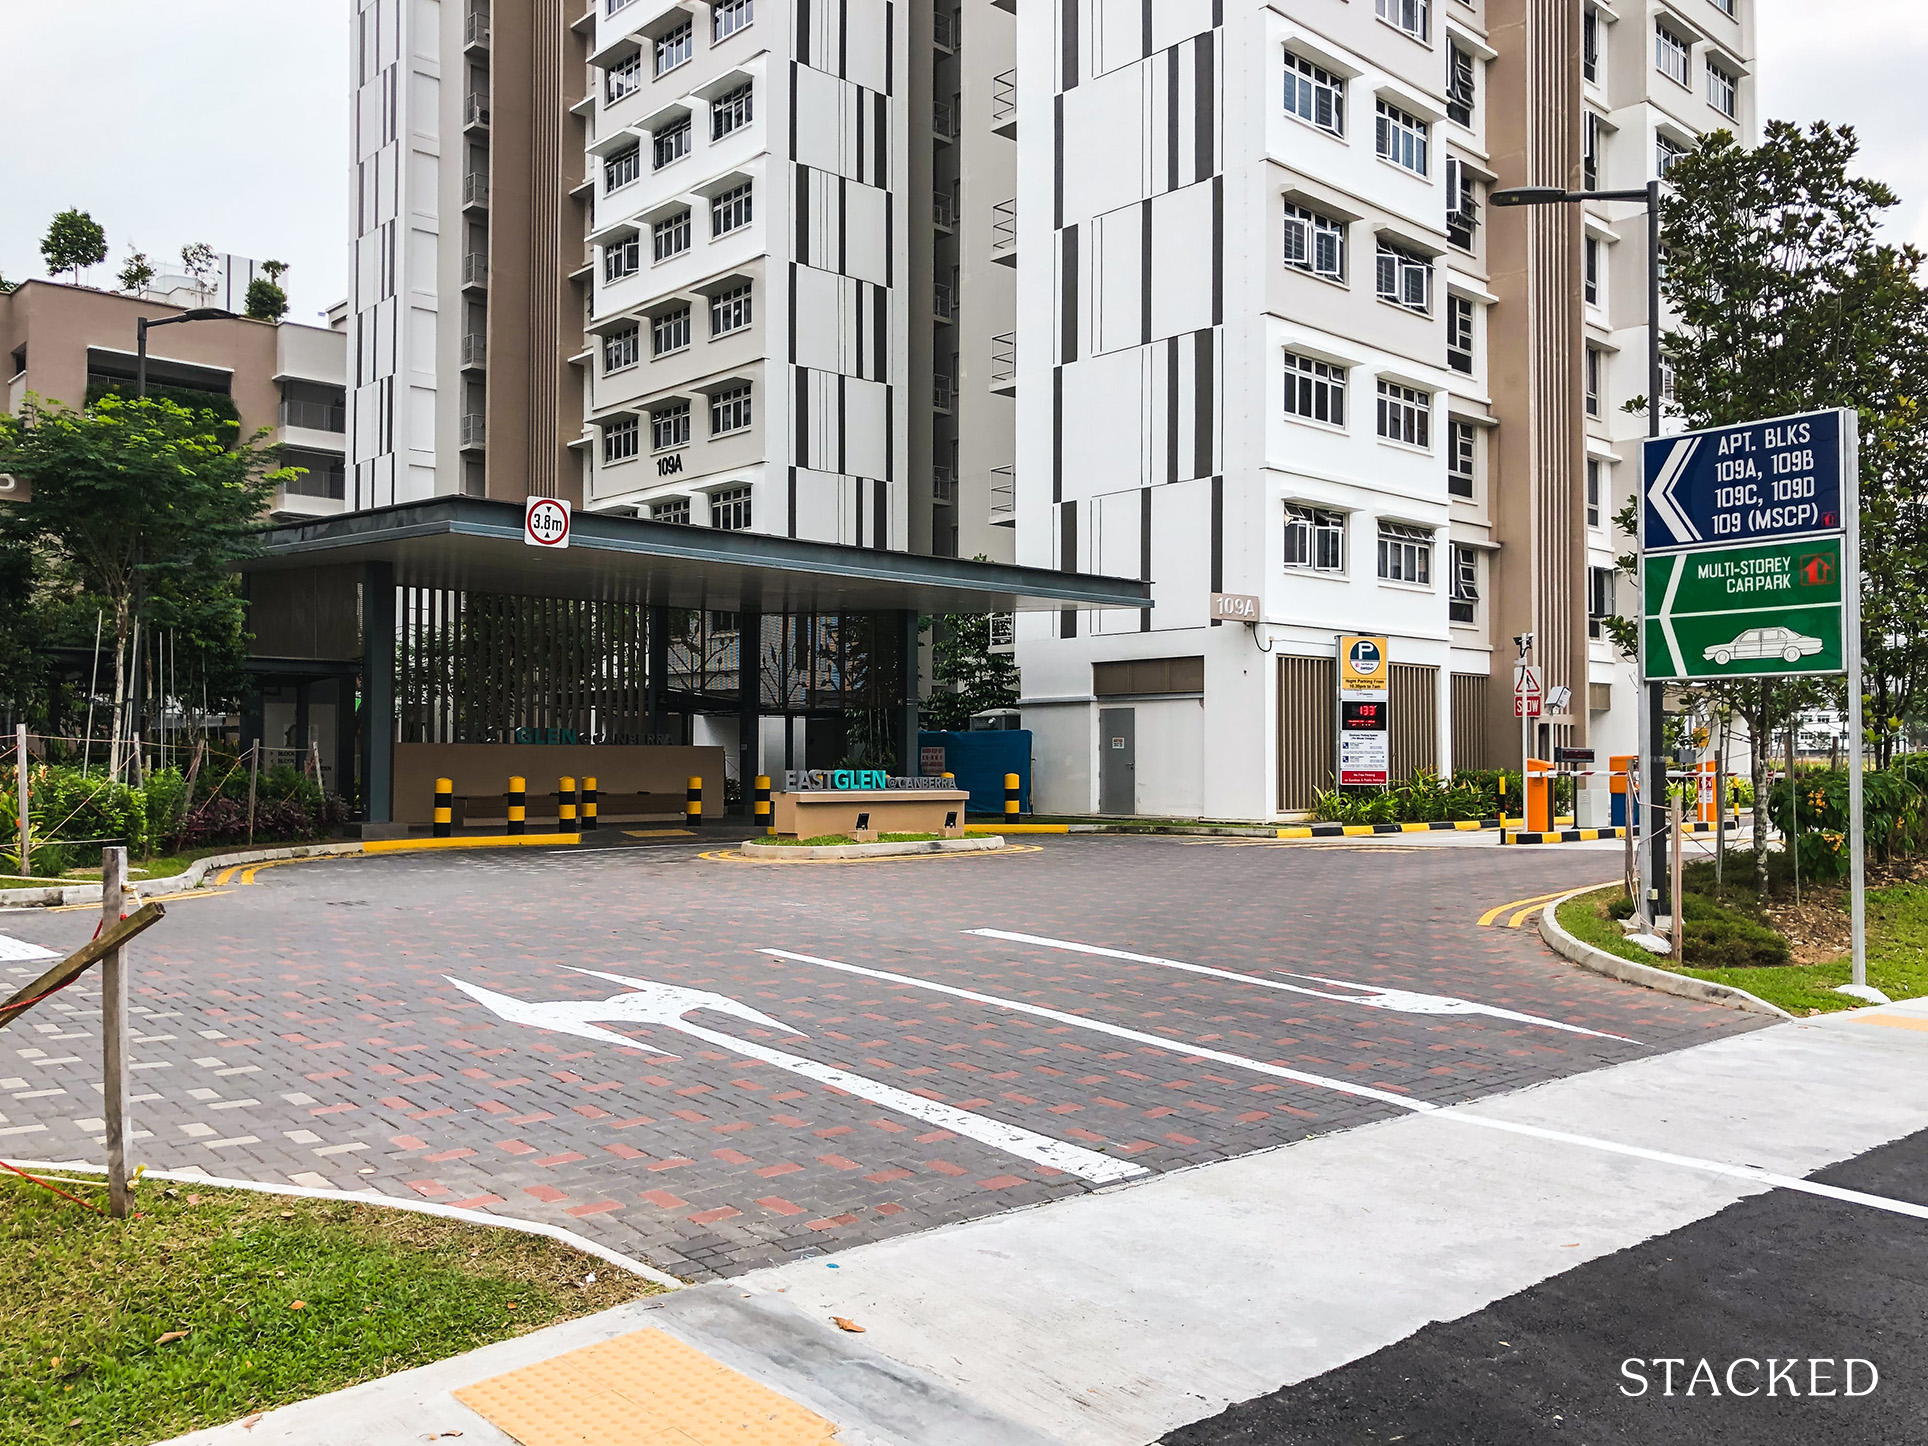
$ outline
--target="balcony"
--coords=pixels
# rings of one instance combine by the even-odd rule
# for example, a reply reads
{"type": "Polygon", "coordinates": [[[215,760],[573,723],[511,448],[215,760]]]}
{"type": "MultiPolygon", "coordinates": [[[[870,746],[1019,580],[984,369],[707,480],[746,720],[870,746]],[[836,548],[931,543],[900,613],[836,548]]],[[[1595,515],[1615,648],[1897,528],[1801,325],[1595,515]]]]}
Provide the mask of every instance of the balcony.
{"type": "Polygon", "coordinates": [[[933,373],[933,406],[935,411],[944,415],[953,414],[955,403],[955,391],[953,377],[943,373],[933,373]]]}
{"type": "Polygon", "coordinates": [[[948,54],[955,54],[959,48],[961,24],[961,17],[957,12],[940,12],[934,14],[933,37],[936,48],[948,54]]]}
{"type": "Polygon", "coordinates": [[[933,223],[941,231],[954,232],[957,216],[957,207],[955,197],[948,192],[935,192],[933,196],[933,223]]]}
{"type": "Polygon", "coordinates": [[[471,94],[465,99],[464,114],[464,130],[471,132],[488,130],[490,122],[489,100],[485,95],[471,94]]]}
{"type": "Polygon", "coordinates": [[[487,13],[473,12],[466,17],[465,34],[465,49],[471,51],[486,51],[490,45],[490,18],[487,13]]]}
{"type": "Polygon", "coordinates": [[[992,128],[996,134],[1015,140],[1017,135],[1017,115],[1018,103],[1016,70],[1012,69],[994,76],[991,109],[992,128]]]}
{"type": "Polygon", "coordinates": [[[467,333],[461,338],[460,361],[461,367],[466,370],[480,370],[486,367],[487,348],[486,337],[483,333],[467,333]]]}
{"type": "Polygon", "coordinates": [[[988,501],[988,522],[992,525],[1015,526],[1015,465],[991,468],[988,501]]]}
{"type": "Polygon", "coordinates": [[[1014,395],[1017,383],[1017,335],[1013,332],[994,335],[991,339],[991,379],[990,390],[1001,395],[1014,395]]]}
{"type": "Polygon", "coordinates": [[[947,144],[955,142],[957,136],[957,108],[955,104],[946,102],[935,102],[933,106],[933,133],[936,140],[947,144]]]}
{"type": "Polygon", "coordinates": [[[486,174],[470,174],[464,176],[462,205],[464,209],[487,209],[489,202],[489,182],[486,174]]]}
{"type": "Polygon", "coordinates": [[[1015,268],[1017,264],[1017,204],[1015,198],[995,204],[992,210],[991,258],[995,263],[1015,268]]]}
{"type": "Polygon", "coordinates": [[[936,320],[943,323],[954,323],[957,317],[958,305],[956,288],[950,283],[936,282],[933,291],[933,315],[936,320]]]}
{"type": "Polygon", "coordinates": [[[956,498],[956,480],[952,467],[942,464],[934,464],[932,471],[932,494],[934,502],[940,505],[954,505],[956,498]]]}
{"type": "Polygon", "coordinates": [[[485,416],[480,413],[463,413],[459,420],[459,447],[463,450],[481,450],[485,447],[486,431],[485,416]]]}
{"type": "Polygon", "coordinates": [[[301,399],[284,399],[280,405],[280,426],[336,433],[346,433],[346,403],[334,405],[301,399]]]}
{"type": "Polygon", "coordinates": [[[462,277],[461,284],[464,289],[485,289],[488,283],[488,255],[486,251],[471,251],[464,254],[462,261],[462,277]]]}

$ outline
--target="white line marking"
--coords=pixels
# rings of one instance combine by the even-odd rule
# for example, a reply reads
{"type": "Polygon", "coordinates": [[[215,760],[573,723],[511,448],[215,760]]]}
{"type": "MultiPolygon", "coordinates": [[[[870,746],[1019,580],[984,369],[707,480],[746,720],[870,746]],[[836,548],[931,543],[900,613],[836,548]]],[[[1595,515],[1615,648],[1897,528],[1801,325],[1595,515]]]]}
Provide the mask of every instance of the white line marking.
{"type": "Polygon", "coordinates": [[[1677,544],[1702,540],[1697,527],[1681,509],[1672,489],[1691,462],[1700,444],[1700,438],[1688,438],[1674,444],[1647,495],[1655,510],[1673,533],[1677,544]]]}
{"type": "Polygon", "coordinates": [[[0,934],[0,960],[15,961],[38,961],[62,957],[53,951],[27,941],[0,934]]]}
{"type": "Polygon", "coordinates": [[[942,993],[1151,1045],[1182,1058],[1208,1059],[1284,1079],[1392,1104],[1419,1113],[1434,1110],[1437,1106],[1418,1099],[1208,1048],[1181,1040],[1149,1034],[1099,1020],[917,978],[767,947],[763,954],[942,993]]]}
{"type": "Polygon", "coordinates": [[[1673,611],[1681,581],[1686,569],[1688,560],[1684,555],[1672,559],[1673,565],[1660,607],[1660,621],[1670,658],[1677,676],[1686,674],[1686,667],[1674,623],[1673,611]]]}
{"type": "Polygon", "coordinates": [[[1339,1002],[1414,1014],[1477,1014],[1632,1044],[1641,1043],[1629,1038],[1461,998],[1392,989],[1288,971],[1279,972],[1340,988],[1369,991],[1364,997],[1334,994],[1273,979],[1157,956],[1153,956],[1039,936],[988,929],[963,931],[972,935],[1154,965],[1339,1002]]]}
{"type": "Polygon", "coordinates": [[[661,1054],[660,1050],[591,1022],[598,1019],[663,1025],[713,1045],[755,1059],[1025,1159],[1100,1184],[1146,1175],[1145,1167],[926,1098],[841,1069],[697,1025],[682,1016],[698,1007],[727,1014],[794,1035],[803,1033],[726,996],[581,968],[574,971],[628,986],[636,991],[601,1001],[561,1001],[538,1003],[516,1000],[452,978],[450,982],[506,1020],[661,1054]]]}

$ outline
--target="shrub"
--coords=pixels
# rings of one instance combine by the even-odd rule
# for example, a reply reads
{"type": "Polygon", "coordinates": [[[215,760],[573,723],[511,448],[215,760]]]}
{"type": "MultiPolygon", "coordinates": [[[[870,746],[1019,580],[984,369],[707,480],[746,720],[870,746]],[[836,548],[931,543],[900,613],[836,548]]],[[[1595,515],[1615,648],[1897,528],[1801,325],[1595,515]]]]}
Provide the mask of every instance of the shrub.
{"type": "Polygon", "coordinates": [[[186,780],[179,769],[171,767],[150,774],[143,789],[147,841],[154,850],[164,848],[178,830],[186,801],[186,780]]]}
{"type": "Polygon", "coordinates": [[[1319,791],[1315,799],[1314,816],[1321,820],[1350,825],[1367,825],[1398,822],[1398,807],[1393,794],[1378,789],[1356,788],[1319,791]]]}

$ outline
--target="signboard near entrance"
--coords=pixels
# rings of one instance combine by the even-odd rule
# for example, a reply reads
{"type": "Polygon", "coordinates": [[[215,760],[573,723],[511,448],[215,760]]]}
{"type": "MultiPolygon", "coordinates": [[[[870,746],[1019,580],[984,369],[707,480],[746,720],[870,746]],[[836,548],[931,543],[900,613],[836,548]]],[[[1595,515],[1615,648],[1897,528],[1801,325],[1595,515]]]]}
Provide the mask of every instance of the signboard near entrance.
{"type": "Polygon", "coordinates": [[[542,497],[529,497],[526,504],[524,541],[529,545],[548,548],[568,548],[571,528],[571,506],[566,500],[542,497]]]}
{"type": "Polygon", "coordinates": [[[1845,670],[1845,614],[1843,538],[1837,537],[1703,550],[1647,558],[1645,569],[1646,660],[1648,678],[1674,680],[1839,673],[1845,670]]]}
{"type": "Polygon", "coordinates": [[[1514,712],[1517,718],[1537,718],[1543,715],[1545,695],[1542,671],[1537,667],[1521,663],[1515,669],[1514,712]]]}
{"type": "Polygon", "coordinates": [[[1341,635],[1338,640],[1339,667],[1339,704],[1338,775],[1341,786],[1386,786],[1390,781],[1389,712],[1389,640],[1382,636],[1341,635]]]}
{"type": "Polygon", "coordinates": [[[1649,440],[1644,446],[1642,545],[1647,554],[1725,544],[1837,534],[1844,531],[1844,461],[1853,430],[1840,410],[1832,410],[1649,440]]]}

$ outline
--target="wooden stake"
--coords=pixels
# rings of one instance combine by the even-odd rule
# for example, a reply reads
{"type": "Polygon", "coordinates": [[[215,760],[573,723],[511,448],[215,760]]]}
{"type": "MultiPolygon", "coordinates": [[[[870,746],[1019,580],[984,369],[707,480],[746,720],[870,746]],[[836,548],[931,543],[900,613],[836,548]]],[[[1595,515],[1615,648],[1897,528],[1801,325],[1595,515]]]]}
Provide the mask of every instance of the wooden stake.
{"type": "Polygon", "coordinates": [[[1670,874],[1672,918],[1672,958],[1677,966],[1682,962],[1684,934],[1684,899],[1682,893],[1682,807],[1678,793],[1670,796],[1670,874]]]}
{"type": "Polygon", "coordinates": [[[257,791],[260,763],[261,741],[257,738],[251,747],[248,810],[248,841],[251,846],[254,841],[257,791]]]}
{"type": "Polygon", "coordinates": [[[20,874],[32,877],[31,851],[31,829],[29,815],[27,728],[25,722],[16,726],[15,765],[16,769],[18,841],[20,874]]]}
{"type": "MultiPolygon", "coordinates": [[[[102,958],[102,995],[104,1116],[106,1127],[110,1212],[116,1218],[126,1218],[130,1208],[125,1151],[127,1091],[126,1080],[127,1016],[126,951],[117,946],[102,958]]],[[[103,901],[103,932],[120,925],[125,897],[127,858],[125,846],[104,847],[102,855],[103,901]]]]}

